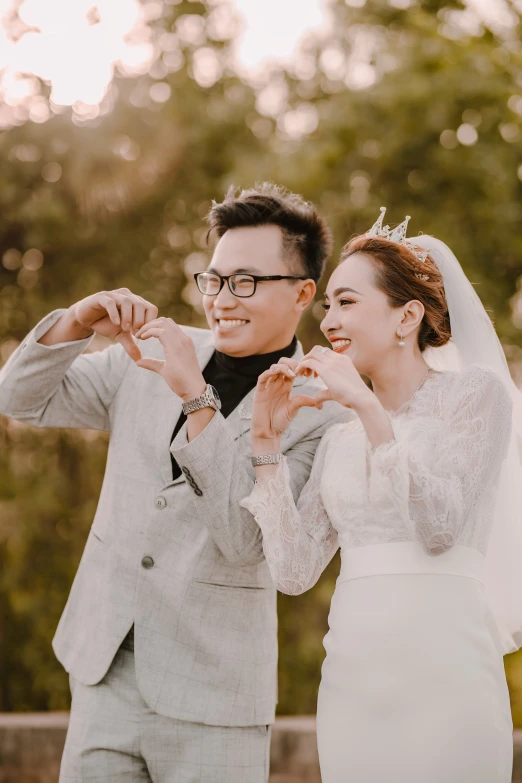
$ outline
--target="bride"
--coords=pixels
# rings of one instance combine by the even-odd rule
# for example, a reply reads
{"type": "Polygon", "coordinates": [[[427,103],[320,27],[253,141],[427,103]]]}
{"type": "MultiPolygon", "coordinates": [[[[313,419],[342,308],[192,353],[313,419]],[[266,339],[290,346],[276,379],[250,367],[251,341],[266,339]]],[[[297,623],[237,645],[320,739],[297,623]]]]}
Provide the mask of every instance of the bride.
{"type": "Polygon", "coordinates": [[[286,358],[259,377],[252,413],[252,444],[257,480],[251,495],[240,503],[253,513],[263,533],[265,556],[278,589],[293,596],[312,588],[340,545],[342,565],[331,604],[317,711],[318,746],[323,783],[510,783],[512,768],[512,723],[502,655],[522,646],[522,530],[519,453],[521,397],[509,374],[503,351],[487,314],[453,254],[445,244],[429,236],[406,240],[407,219],[394,231],[383,225],[384,207],[371,231],[348,242],[327,287],[322,331],[333,348],[316,347],[299,363],[286,358]],[[332,426],[319,444],[309,481],[295,505],[285,460],[280,451],[280,438],[300,407],[327,404],[330,399],[341,403],[357,414],[353,421],[332,426]],[[315,399],[291,395],[294,376],[314,373],[325,385],[315,399]],[[371,378],[373,392],[360,376],[371,378]]]}

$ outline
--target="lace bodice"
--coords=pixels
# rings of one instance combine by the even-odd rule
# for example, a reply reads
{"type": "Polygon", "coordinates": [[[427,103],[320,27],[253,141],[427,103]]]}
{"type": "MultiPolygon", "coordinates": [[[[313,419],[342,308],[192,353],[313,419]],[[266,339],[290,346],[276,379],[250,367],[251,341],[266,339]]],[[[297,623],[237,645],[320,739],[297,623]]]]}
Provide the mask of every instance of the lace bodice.
{"type": "Polygon", "coordinates": [[[298,594],[313,586],[339,546],[343,549],[388,542],[420,541],[427,552],[435,556],[457,543],[486,552],[501,465],[507,453],[511,428],[511,398],[500,378],[488,368],[474,364],[462,372],[432,372],[412,400],[390,416],[395,439],[372,450],[360,419],[332,426],[323,437],[317,451],[309,480],[296,505],[290,489],[288,467],[284,459],[273,474],[255,485],[251,494],[241,502],[255,517],[263,533],[263,549],[275,583],[283,593],[298,594]]]}

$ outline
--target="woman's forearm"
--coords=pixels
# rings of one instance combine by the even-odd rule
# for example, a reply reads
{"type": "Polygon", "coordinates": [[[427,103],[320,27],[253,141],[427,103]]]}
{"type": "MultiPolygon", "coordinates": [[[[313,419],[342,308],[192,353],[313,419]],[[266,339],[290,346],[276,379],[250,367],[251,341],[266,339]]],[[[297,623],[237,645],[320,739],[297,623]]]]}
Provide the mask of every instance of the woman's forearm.
{"type": "Polygon", "coordinates": [[[362,422],[371,446],[375,448],[394,439],[394,432],[388,415],[376,396],[373,393],[362,405],[354,409],[362,422]]]}

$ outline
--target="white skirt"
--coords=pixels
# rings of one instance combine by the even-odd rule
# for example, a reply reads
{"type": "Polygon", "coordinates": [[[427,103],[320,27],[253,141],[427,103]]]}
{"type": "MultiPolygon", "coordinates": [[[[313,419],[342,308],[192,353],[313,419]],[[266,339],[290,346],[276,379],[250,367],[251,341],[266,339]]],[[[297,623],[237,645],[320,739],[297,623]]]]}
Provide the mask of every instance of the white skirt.
{"type": "Polygon", "coordinates": [[[512,774],[512,719],[499,636],[480,581],[480,553],[459,545],[442,556],[430,557],[414,542],[366,546],[343,554],[343,566],[331,603],[329,630],[324,641],[327,656],[323,664],[317,714],[318,745],[323,783],[510,783],[512,774]]]}

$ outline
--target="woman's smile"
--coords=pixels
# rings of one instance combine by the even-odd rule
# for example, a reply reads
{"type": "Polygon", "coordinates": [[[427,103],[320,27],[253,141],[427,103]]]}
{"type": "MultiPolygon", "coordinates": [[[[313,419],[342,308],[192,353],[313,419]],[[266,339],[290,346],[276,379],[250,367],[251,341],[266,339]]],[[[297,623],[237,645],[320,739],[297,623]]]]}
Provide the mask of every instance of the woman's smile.
{"type": "Polygon", "coordinates": [[[351,339],[338,337],[332,337],[328,338],[332,345],[333,352],[342,353],[351,345],[351,339]]]}

